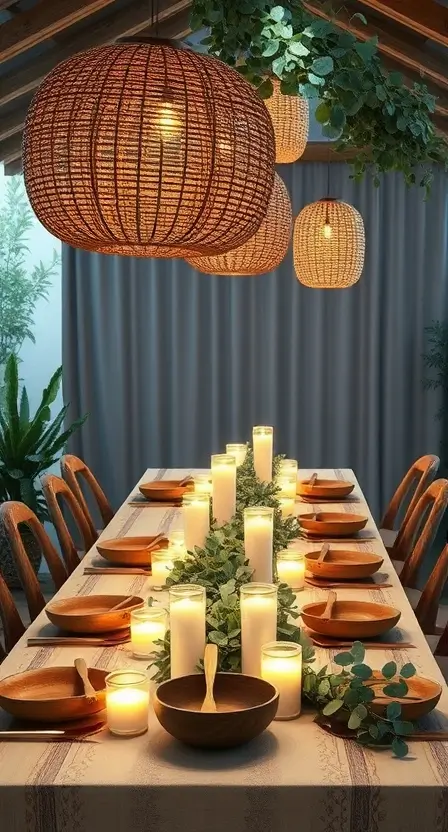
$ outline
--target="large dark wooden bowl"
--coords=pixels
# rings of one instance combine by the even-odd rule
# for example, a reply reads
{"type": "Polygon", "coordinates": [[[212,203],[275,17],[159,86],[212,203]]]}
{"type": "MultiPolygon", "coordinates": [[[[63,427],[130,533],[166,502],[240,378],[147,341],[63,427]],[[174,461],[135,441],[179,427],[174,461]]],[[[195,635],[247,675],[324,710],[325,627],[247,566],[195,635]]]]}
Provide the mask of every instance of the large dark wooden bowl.
{"type": "Polygon", "coordinates": [[[399,610],[388,605],[374,602],[358,600],[337,600],[333,607],[331,619],[321,618],[327,603],[323,602],[314,602],[307,604],[302,608],[301,615],[303,622],[309,629],[318,634],[335,638],[354,639],[374,637],[383,634],[395,626],[400,618],[401,614],[399,610]]]}
{"type": "Polygon", "coordinates": [[[368,518],[364,516],[356,514],[340,512],[312,512],[298,515],[298,520],[300,524],[308,533],[310,537],[317,535],[320,537],[331,536],[329,537],[348,536],[354,534],[364,528],[368,522],[368,518]]]}
{"type": "Polygon", "coordinates": [[[98,634],[118,631],[129,627],[131,610],[144,606],[144,599],[138,596],[131,596],[128,604],[125,608],[115,611],[110,611],[113,606],[125,600],[128,596],[124,595],[88,595],[51,601],[45,608],[46,615],[54,625],[65,632],[87,634],[98,634]]]}
{"type": "Polygon", "coordinates": [[[334,549],[328,552],[324,560],[319,562],[319,558],[321,550],[310,551],[305,554],[305,560],[306,570],[317,578],[341,580],[361,579],[371,575],[377,571],[383,564],[383,559],[374,553],[346,550],[334,549]]]}
{"type": "Polygon", "coordinates": [[[194,483],[192,479],[183,486],[179,485],[183,480],[166,480],[152,481],[140,484],[139,489],[141,493],[146,499],[157,502],[174,501],[181,501],[185,494],[194,490],[194,483]]]}
{"type": "Polygon", "coordinates": [[[165,537],[159,540],[155,548],[149,549],[156,537],[154,534],[153,536],[139,536],[119,538],[98,541],[96,547],[99,554],[105,559],[118,566],[132,566],[145,567],[149,568],[151,564],[151,556],[153,552],[168,546],[168,539],[165,537]]]}
{"type": "Polygon", "coordinates": [[[317,503],[319,497],[327,499],[343,499],[353,491],[354,487],[354,483],[338,480],[317,478],[312,486],[309,484],[309,480],[299,480],[297,484],[297,494],[308,497],[315,498],[317,503]]]}
{"type": "Polygon", "coordinates": [[[263,732],[275,717],[278,706],[278,693],[275,687],[265,680],[247,675],[231,673],[218,673],[215,680],[214,697],[218,709],[216,713],[201,713],[200,709],[205,695],[205,676],[199,674],[176,678],[163,683],[158,688],[154,698],[154,709],[159,722],[167,732],[180,741],[188,745],[208,749],[223,749],[242,745],[253,739],[263,732]]]}
{"type": "MultiPolygon", "coordinates": [[[[373,688],[375,692],[380,698],[375,698],[369,705],[372,711],[381,716],[385,716],[388,702],[397,701],[401,706],[401,719],[414,721],[429,713],[438,705],[442,692],[442,686],[436,681],[420,676],[414,676],[405,680],[408,687],[408,695],[402,698],[397,697],[383,698],[382,691],[387,682],[379,671],[373,671],[373,678],[379,682],[372,685],[372,680],[368,680],[364,683],[373,688]]],[[[398,676],[389,681],[398,682],[398,676]]]]}

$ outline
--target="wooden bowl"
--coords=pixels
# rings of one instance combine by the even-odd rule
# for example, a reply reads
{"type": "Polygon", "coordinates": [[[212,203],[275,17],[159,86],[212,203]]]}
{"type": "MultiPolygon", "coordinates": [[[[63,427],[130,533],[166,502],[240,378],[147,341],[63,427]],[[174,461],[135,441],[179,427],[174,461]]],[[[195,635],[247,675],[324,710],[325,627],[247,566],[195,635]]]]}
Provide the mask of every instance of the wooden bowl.
{"type": "Polygon", "coordinates": [[[164,480],[162,481],[152,481],[139,485],[139,489],[142,495],[148,500],[162,502],[181,501],[185,493],[195,490],[193,481],[189,482],[183,486],[178,485],[182,480],[164,480]]]}
{"type": "Polygon", "coordinates": [[[97,701],[89,702],[85,696],[82,681],[74,666],[48,667],[28,671],[4,678],[0,682],[0,706],[7,712],[20,719],[42,722],[55,723],[76,720],[102,711],[105,707],[106,687],[105,680],[109,671],[96,668],[88,668],[89,678],[98,695],[97,701]]]}
{"type": "Polygon", "coordinates": [[[329,550],[323,562],[317,562],[320,555],[320,549],[305,553],[305,561],[306,569],[317,578],[340,579],[346,580],[363,578],[373,574],[383,565],[383,559],[377,555],[369,552],[364,553],[359,551],[341,550],[329,550]]]}
{"type": "MultiPolygon", "coordinates": [[[[442,693],[442,686],[436,681],[420,676],[414,676],[405,680],[408,686],[408,697],[413,697],[413,699],[393,697],[374,699],[369,705],[373,712],[381,716],[385,715],[387,706],[390,702],[395,701],[401,705],[401,719],[413,721],[422,717],[432,711],[437,705],[442,693]]],[[[381,680],[377,684],[373,685],[375,691],[383,697],[382,691],[385,685],[390,681],[398,682],[399,676],[393,678],[395,679],[385,681],[379,671],[373,671],[373,678],[381,680]]],[[[370,684],[370,679],[365,684],[370,684]]]]}
{"type": "Polygon", "coordinates": [[[130,611],[144,605],[144,600],[137,596],[132,596],[128,606],[120,610],[109,612],[113,606],[126,599],[127,595],[90,595],[63,599],[50,602],[46,607],[45,611],[50,621],[59,628],[67,632],[88,634],[113,632],[130,627],[130,611]]]}
{"type": "Polygon", "coordinates": [[[299,480],[297,484],[297,494],[303,496],[319,498],[320,497],[327,499],[339,499],[344,498],[350,494],[354,488],[354,483],[338,480],[326,479],[318,478],[313,485],[309,485],[309,480],[299,480]]]}
{"type": "Polygon", "coordinates": [[[233,673],[218,673],[215,679],[214,696],[218,709],[216,713],[201,713],[200,709],[205,695],[205,677],[199,674],[176,678],[161,684],[158,688],[153,702],[156,715],[163,728],[174,737],[185,744],[201,748],[214,749],[221,749],[239,746],[255,738],[265,730],[274,718],[277,712],[279,695],[275,687],[268,682],[259,678],[233,673]]]}
{"type": "Polygon", "coordinates": [[[154,548],[148,551],[146,547],[150,546],[156,536],[137,536],[132,537],[118,538],[101,541],[96,544],[97,552],[104,558],[113,564],[123,566],[130,566],[149,567],[151,563],[151,556],[152,552],[168,546],[168,538],[162,538],[154,548]]]}
{"type": "Polygon", "coordinates": [[[304,624],[315,633],[331,637],[349,639],[368,638],[378,636],[386,632],[396,625],[401,615],[399,610],[388,605],[366,601],[351,600],[347,601],[337,600],[334,605],[331,619],[320,618],[325,608],[326,602],[316,602],[304,605],[301,614],[304,624]]]}
{"type": "Polygon", "coordinates": [[[351,535],[363,529],[366,525],[368,521],[367,517],[357,514],[333,512],[319,512],[315,513],[307,513],[298,515],[298,521],[300,525],[312,535],[334,537],[351,535]]]}

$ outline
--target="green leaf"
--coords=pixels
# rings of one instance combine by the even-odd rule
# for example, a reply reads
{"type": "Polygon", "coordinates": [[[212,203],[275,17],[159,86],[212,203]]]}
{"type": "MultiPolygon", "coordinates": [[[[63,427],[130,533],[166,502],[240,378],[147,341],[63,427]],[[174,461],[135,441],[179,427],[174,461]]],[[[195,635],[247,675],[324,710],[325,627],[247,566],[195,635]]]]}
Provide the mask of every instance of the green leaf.
{"type": "Polygon", "coordinates": [[[307,56],[311,51],[300,41],[292,41],[288,46],[288,51],[296,56],[303,57],[307,56]]]}
{"type": "Polygon", "coordinates": [[[18,469],[8,469],[8,475],[13,478],[13,479],[18,480],[24,477],[24,473],[22,470],[18,469]]]}
{"type": "Polygon", "coordinates": [[[365,664],[361,663],[352,666],[352,672],[355,676],[364,681],[370,679],[372,675],[372,671],[370,667],[365,664]]]}
{"type": "Polygon", "coordinates": [[[359,42],[355,43],[355,49],[358,54],[365,63],[369,63],[375,54],[377,50],[377,40],[372,39],[364,42],[359,42]]]}
{"type": "Polygon", "coordinates": [[[351,706],[355,706],[359,702],[361,691],[355,688],[349,688],[344,694],[344,700],[345,704],[351,706]]]}
{"type": "Polygon", "coordinates": [[[345,651],[335,655],[334,659],[334,663],[340,666],[345,667],[353,664],[353,657],[351,653],[345,651]]]}
{"type": "Polygon", "coordinates": [[[330,110],[328,106],[325,102],[321,102],[317,107],[315,111],[315,118],[319,123],[324,124],[328,122],[330,117],[330,110]]]}
{"type": "Polygon", "coordinates": [[[312,62],[311,67],[311,71],[314,75],[321,76],[325,76],[331,73],[334,68],[334,64],[333,60],[331,56],[326,56],[317,58],[312,62]]]}
{"type": "Polygon", "coordinates": [[[328,695],[330,691],[330,684],[329,679],[325,678],[319,683],[318,688],[318,694],[323,697],[324,697],[328,695]]]}
{"type": "Polygon", "coordinates": [[[317,76],[311,72],[308,73],[308,78],[309,82],[315,86],[319,87],[325,84],[325,79],[318,76],[317,76]]]}
{"type": "Polygon", "coordinates": [[[208,640],[217,645],[221,647],[225,647],[228,643],[228,639],[226,635],[216,630],[215,630],[208,633],[208,640]]]}
{"type": "Polygon", "coordinates": [[[393,726],[394,730],[397,735],[402,735],[406,736],[411,735],[414,731],[414,726],[412,722],[399,720],[393,720],[393,726]]]}
{"type": "Polygon", "coordinates": [[[309,99],[319,98],[319,90],[315,86],[310,83],[304,84],[299,84],[299,92],[304,98],[309,99]]]}
{"type": "Polygon", "coordinates": [[[415,675],[416,671],[416,670],[415,666],[411,663],[407,663],[401,668],[400,672],[400,676],[406,679],[410,678],[415,675]]]}
{"type": "Polygon", "coordinates": [[[365,25],[367,26],[367,20],[364,14],[360,13],[361,12],[356,12],[351,18],[351,20],[358,19],[365,25]]]}
{"type": "Polygon", "coordinates": [[[334,105],[331,109],[330,118],[330,122],[332,126],[335,130],[342,130],[345,124],[346,120],[346,116],[344,111],[342,107],[338,105],[334,105]]]}
{"type": "Polygon", "coordinates": [[[334,699],[327,703],[323,709],[322,713],[326,716],[330,716],[337,712],[344,704],[343,700],[338,699],[334,699]]]}
{"type": "Polygon", "coordinates": [[[396,675],[397,671],[397,666],[395,662],[394,661],[390,661],[384,665],[381,672],[386,679],[390,679],[396,675]]]}
{"type": "Polygon", "coordinates": [[[285,17],[285,10],[283,6],[278,5],[273,7],[270,11],[269,15],[271,19],[277,22],[282,22],[285,17]]]}
{"type": "Polygon", "coordinates": [[[405,757],[408,753],[408,748],[407,744],[403,740],[399,738],[395,738],[392,743],[392,749],[394,753],[397,757],[401,758],[405,757]]]}
{"type": "Polygon", "coordinates": [[[385,89],[382,85],[378,84],[377,84],[375,88],[376,96],[380,101],[385,101],[387,97],[387,93],[385,89]]]}
{"type": "Polygon", "coordinates": [[[401,73],[399,72],[390,72],[387,78],[388,83],[393,86],[397,87],[401,87],[403,84],[403,77],[401,73]]]}
{"type": "Polygon", "coordinates": [[[361,725],[362,721],[361,717],[355,712],[357,711],[352,711],[352,712],[348,721],[348,728],[354,730],[358,729],[361,725]]]}
{"type": "Polygon", "coordinates": [[[272,64],[272,70],[277,77],[281,77],[282,74],[285,67],[285,58],[286,57],[282,56],[275,59],[272,64]]]}
{"type": "Polygon", "coordinates": [[[379,737],[379,730],[377,724],[373,724],[369,726],[369,732],[370,736],[374,739],[378,739],[379,737]]]}
{"type": "Polygon", "coordinates": [[[353,662],[363,662],[365,655],[365,649],[363,644],[359,641],[355,641],[350,649],[350,653],[353,658],[353,662]]]}
{"type": "Polygon", "coordinates": [[[408,691],[408,685],[403,681],[394,683],[390,683],[383,688],[383,692],[386,696],[402,698],[405,697],[408,691]]]}
{"type": "Polygon", "coordinates": [[[386,711],[387,719],[390,720],[396,720],[401,714],[401,707],[400,703],[396,702],[392,702],[387,705],[386,711]]]}
{"type": "Polygon", "coordinates": [[[23,431],[27,426],[29,422],[30,411],[29,406],[29,402],[26,387],[25,389],[25,385],[22,389],[20,403],[20,413],[19,417],[20,421],[20,430],[23,431]]]}
{"type": "Polygon", "coordinates": [[[269,41],[262,53],[263,57],[270,57],[274,55],[278,50],[280,45],[280,41],[278,39],[274,39],[269,41]]]}
{"type": "Polygon", "coordinates": [[[273,90],[273,85],[271,80],[272,79],[268,78],[263,81],[263,83],[258,87],[257,92],[260,98],[266,99],[272,96],[273,90]]]}

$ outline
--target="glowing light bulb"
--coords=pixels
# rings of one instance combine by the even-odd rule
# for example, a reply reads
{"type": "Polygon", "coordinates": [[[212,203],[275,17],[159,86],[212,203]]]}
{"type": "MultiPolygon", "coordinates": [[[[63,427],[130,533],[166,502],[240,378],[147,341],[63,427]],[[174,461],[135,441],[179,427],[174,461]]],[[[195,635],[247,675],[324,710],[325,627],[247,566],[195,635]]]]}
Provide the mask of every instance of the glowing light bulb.
{"type": "Polygon", "coordinates": [[[181,133],[182,127],[181,121],[176,112],[172,102],[168,101],[163,101],[158,109],[156,120],[157,127],[160,132],[162,139],[170,139],[176,137],[181,133]]]}
{"type": "Polygon", "coordinates": [[[332,229],[331,225],[327,222],[326,222],[323,227],[323,235],[326,240],[331,239],[332,235],[332,229]]]}

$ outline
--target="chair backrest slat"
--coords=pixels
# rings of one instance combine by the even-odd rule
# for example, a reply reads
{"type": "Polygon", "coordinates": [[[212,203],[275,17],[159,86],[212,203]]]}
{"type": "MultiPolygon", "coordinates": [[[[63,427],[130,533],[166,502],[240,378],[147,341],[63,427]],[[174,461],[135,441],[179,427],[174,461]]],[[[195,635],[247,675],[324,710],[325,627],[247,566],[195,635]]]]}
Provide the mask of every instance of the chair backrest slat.
{"type": "Polygon", "coordinates": [[[395,492],[388,506],[381,522],[381,528],[390,530],[394,530],[394,525],[398,514],[403,503],[413,486],[415,486],[415,489],[401,524],[400,529],[404,529],[422,495],[434,479],[438,471],[440,464],[440,460],[438,456],[434,455],[425,455],[416,460],[408,471],[395,492]]]}
{"type": "Polygon", "coordinates": [[[448,544],[446,544],[441,552],[433,569],[426,583],[415,610],[416,617],[424,633],[431,634],[435,632],[440,600],[448,575],[448,544]]]}
{"type": "Polygon", "coordinates": [[[95,525],[79,482],[78,478],[82,477],[88,485],[93,495],[99,510],[104,527],[112,520],[114,513],[112,508],[104,492],[92,472],[83,460],[76,456],[68,454],[61,457],[61,470],[63,478],[67,483],[74,494],[83,511],[89,527],[90,532],[97,540],[98,534],[95,525]]]}
{"type": "Polygon", "coordinates": [[[398,535],[391,553],[391,558],[405,561],[400,577],[403,586],[416,587],[418,573],[426,553],[434,540],[448,504],[448,479],[438,479],[432,483],[419,500],[403,532],[398,535]]]}
{"type": "Polygon", "coordinates": [[[97,535],[92,533],[83,511],[73,492],[65,481],[57,476],[49,474],[41,478],[43,491],[52,521],[55,527],[63,556],[68,573],[71,574],[79,564],[80,560],[76,546],[69,529],[58,501],[58,497],[68,509],[81,536],[85,553],[91,548],[97,539],[97,535]]]}
{"type": "Polygon", "coordinates": [[[18,612],[11,593],[2,576],[0,574],[0,619],[2,623],[4,639],[4,649],[0,644],[0,662],[14,646],[25,631],[25,627],[18,612]]]}

